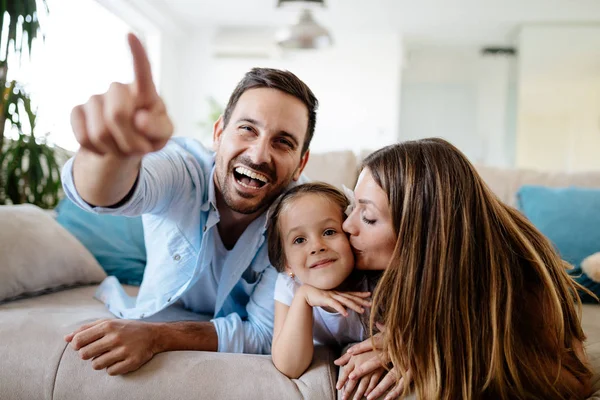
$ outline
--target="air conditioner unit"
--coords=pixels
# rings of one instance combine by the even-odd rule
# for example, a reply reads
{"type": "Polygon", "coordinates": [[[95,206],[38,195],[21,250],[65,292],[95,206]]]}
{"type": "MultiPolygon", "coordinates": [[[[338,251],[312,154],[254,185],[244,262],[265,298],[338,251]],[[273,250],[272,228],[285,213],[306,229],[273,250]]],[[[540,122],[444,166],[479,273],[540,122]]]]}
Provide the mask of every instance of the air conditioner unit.
{"type": "Polygon", "coordinates": [[[261,27],[222,27],[217,30],[212,43],[212,53],[215,58],[273,58],[277,56],[280,51],[275,41],[275,30],[271,28],[261,27]]]}

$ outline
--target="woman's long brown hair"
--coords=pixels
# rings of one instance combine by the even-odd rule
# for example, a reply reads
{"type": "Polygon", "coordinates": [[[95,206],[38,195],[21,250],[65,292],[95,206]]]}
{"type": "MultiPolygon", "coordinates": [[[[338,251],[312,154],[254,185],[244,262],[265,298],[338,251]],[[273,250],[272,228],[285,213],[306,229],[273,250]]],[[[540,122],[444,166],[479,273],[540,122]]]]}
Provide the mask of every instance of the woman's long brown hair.
{"type": "Polygon", "coordinates": [[[567,264],[561,259],[549,241],[518,211],[502,203],[490,190],[464,155],[456,148],[442,139],[426,139],[388,146],[370,155],[362,164],[388,195],[394,227],[398,237],[393,256],[374,294],[370,326],[373,333],[374,321],[383,321],[386,328],[383,347],[401,377],[410,369],[417,397],[421,399],[504,399],[563,398],[571,389],[559,378],[564,369],[576,377],[589,377],[591,372],[574,354],[573,343],[585,340],[579,317],[582,305],[576,292],[581,289],[566,273],[567,264]]]}

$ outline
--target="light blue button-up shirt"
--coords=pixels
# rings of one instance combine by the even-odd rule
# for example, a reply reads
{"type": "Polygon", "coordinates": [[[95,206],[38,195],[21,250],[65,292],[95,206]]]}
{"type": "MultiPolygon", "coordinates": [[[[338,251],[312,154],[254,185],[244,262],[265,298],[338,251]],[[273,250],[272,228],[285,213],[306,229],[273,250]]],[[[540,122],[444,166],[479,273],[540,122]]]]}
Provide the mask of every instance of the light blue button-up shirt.
{"type": "MultiPolygon", "coordinates": [[[[213,267],[215,229],[220,217],[216,207],[215,189],[213,180],[214,166],[214,154],[195,140],[184,138],[174,138],[162,150],[144,157],[134,192],[130,199],[118,208],[90,207],[76,192],[73,179],[73,158],[66,163],[61,174],[66,195],[80,207],[91,212],[131,216],[142,215],[148,262],[137,298],[128,296],[115,277],[107,277],[98,288],[96,295],[114,315],[122,318],[137,319],[148,317],[171,305],[198,282],[198,277],[213,267]]],[[[269,263],[266,236],[267,213],[263,213],[249,225],[221,265],[219,278],[208,302],[215,305],[213,322],[218,336],[218,351],[270,354],[273,329],[274,309],[273,295],[277,272],[269,263]]]]}

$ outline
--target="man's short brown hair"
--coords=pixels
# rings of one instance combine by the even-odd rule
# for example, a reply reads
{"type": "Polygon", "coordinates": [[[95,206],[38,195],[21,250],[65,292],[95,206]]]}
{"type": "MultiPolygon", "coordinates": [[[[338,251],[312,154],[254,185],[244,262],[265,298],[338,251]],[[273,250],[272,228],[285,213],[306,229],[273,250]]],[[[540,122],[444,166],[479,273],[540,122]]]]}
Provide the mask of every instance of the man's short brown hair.
{"type": "Polygon", "coordinates": [[[223,122],[225,127],[228,124],[232,113],[239,99],[244,92],[250,89],[257,88],[273,88],[294,96],[305,104],[308,110],[308,126],[301,154],[304,155],[308,149],[313,136],[316,123],[316,113],[318,106],[318,101],[313,93],[308,86],[295,75],[289,71],[267,68],[254,68],[246,73],[244,77],[239,83],[231,95],[223,115],[223,122]]]}

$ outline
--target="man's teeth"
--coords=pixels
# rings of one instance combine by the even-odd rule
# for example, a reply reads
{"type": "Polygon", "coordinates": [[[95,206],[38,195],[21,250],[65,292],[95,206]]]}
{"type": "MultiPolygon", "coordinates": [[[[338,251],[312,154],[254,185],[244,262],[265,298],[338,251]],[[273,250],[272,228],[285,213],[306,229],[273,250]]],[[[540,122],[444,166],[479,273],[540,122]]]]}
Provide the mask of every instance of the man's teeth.
{"type": "Polygon", "coordinates": [[[238,167],[234,169],[237,173],[245,175],[250,178],[261,181],[261,182],[266,183],[268,182],[268,178],[265,176],[261,174],[256,173],[246,168],[242,167],[238,167]]]}

